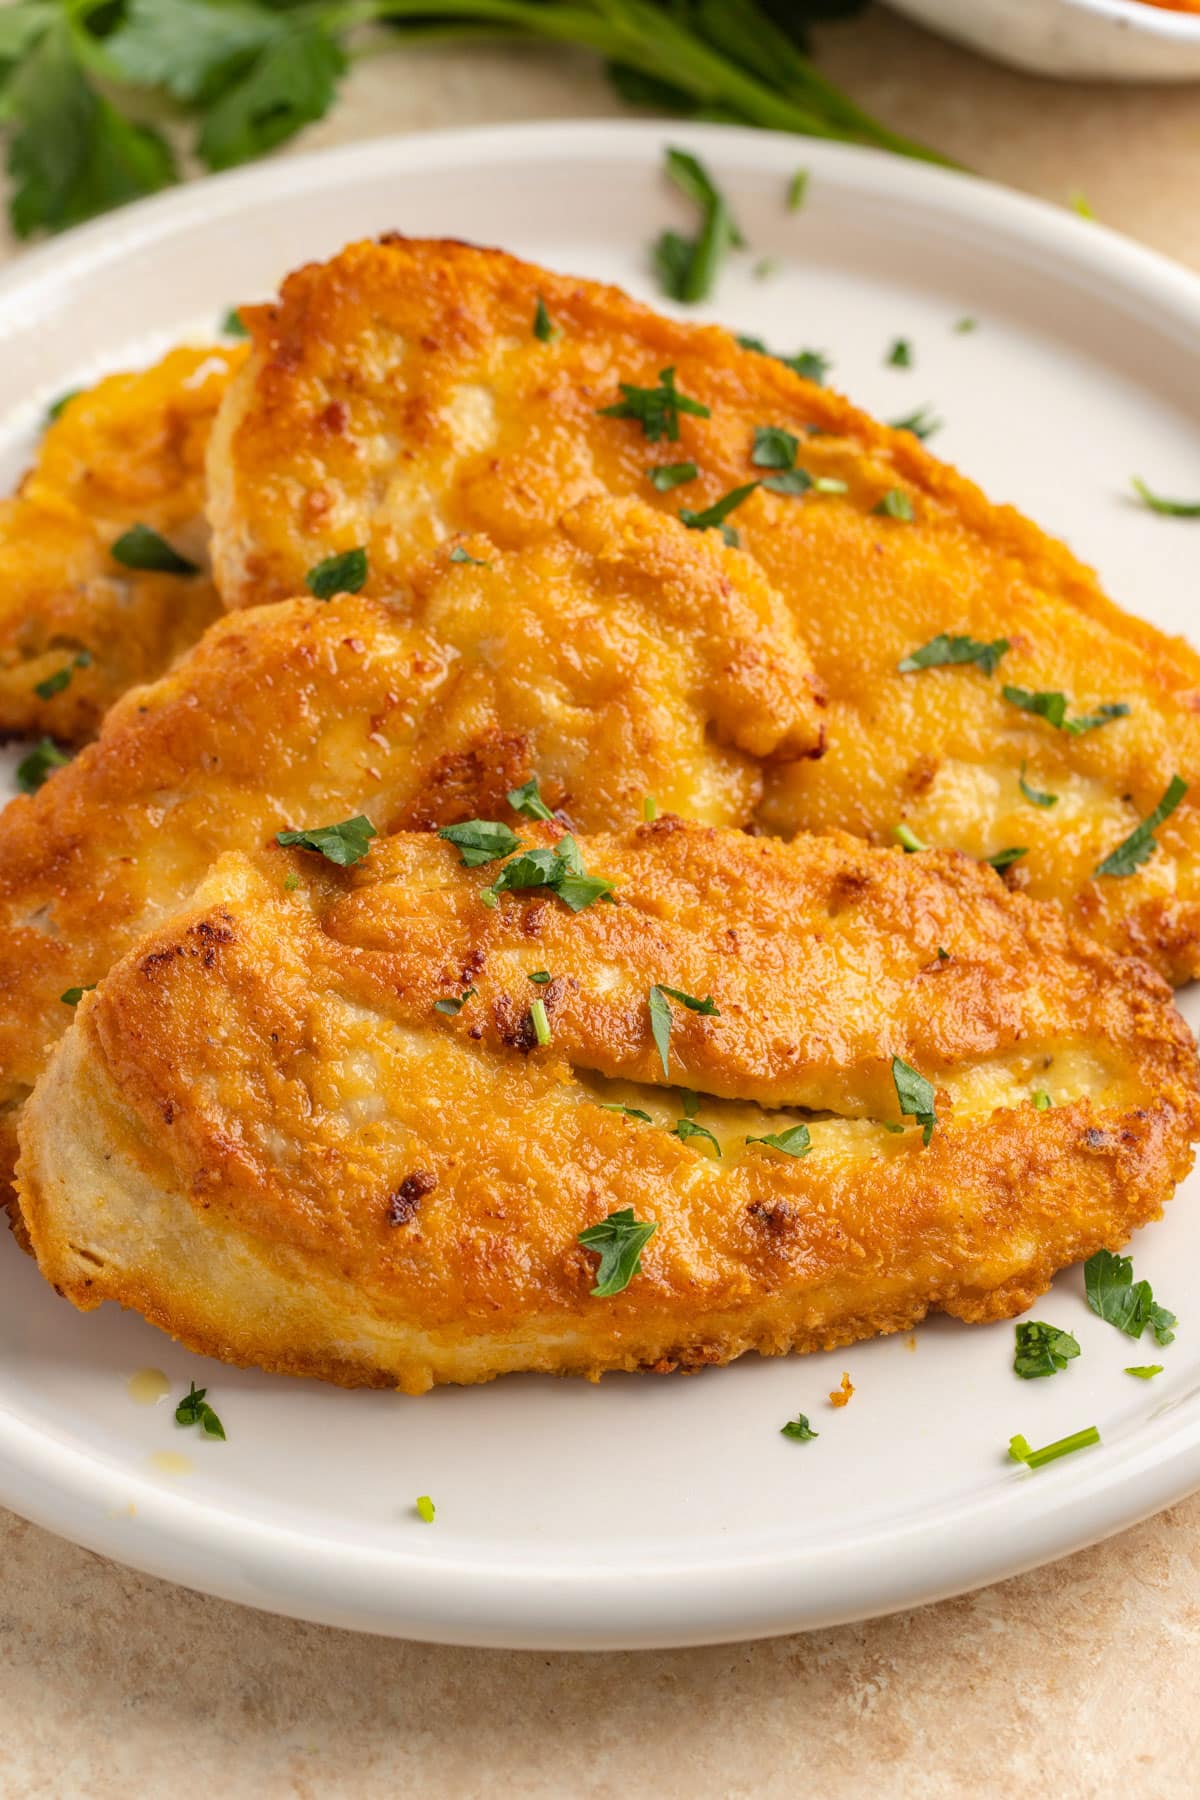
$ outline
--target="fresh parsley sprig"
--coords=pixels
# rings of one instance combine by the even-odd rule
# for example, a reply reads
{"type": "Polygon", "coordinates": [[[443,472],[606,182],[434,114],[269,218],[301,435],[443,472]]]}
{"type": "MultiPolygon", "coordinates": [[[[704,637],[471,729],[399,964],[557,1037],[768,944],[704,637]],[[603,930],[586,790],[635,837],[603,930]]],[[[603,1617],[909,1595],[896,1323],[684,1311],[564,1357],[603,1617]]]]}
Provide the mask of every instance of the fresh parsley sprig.
{"type": "Polygon", "coordinates": [[[175,1411],[175,1422],[181,1426],[200,1425],[205,1435],[223,1441],[226,1435],[222,1422],[206,1399],[207,1388],[196,1388],[194,1382],[189,1382],[189,1394],[181,1399],[175,1411]]]}
{"type": "Polygon", "coordinates": [[[1174,1340],[1176,1316],[1156,1302],[1149,1281],[1133,1282],[1131,1257],[1118,1255],[1107,1250],[1100,1250],[1084,1264],[1085,1292],[1088,1305],[1094,1313],[1130,1337],[1139,1338],[1149,1326],[1158,1345],[1167,1346],[1174,1340]]]}
{"type": "Polygon", "coordinates": [[[1045,1378],[1066,1369],[1068,1362],[1080,1356],[1080,1346],[1072,1334],[1041,1321],[1022,1321],[1015,1325],[1014,1372],[1023,1379],[1045,1378]]]}
{"type": "Polygon", "coordinates": [[[597,409],[598,416],[636,420],[648,441],[677,441],[680,435],[679,418],[682,413],[703,418],[711,417],[710,409],[702,403],[678,391],[675,384],[675,371],[672,366],[659,371],[659,385],[655,388],[646,388],[623,382],[617,383],[622,399],[613,405],[597,409]]]}

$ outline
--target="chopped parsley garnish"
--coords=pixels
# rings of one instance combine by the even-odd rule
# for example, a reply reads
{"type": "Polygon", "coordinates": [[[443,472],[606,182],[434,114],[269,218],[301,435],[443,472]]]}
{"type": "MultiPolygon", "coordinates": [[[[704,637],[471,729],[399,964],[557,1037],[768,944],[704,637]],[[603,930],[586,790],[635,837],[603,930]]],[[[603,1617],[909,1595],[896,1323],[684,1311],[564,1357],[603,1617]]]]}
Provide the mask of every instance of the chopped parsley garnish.
{"type": "Polygon", "coordinates": [[[721,1147],[717,1138],[709,1129],[697,1123],[691,1118],[685,1117],[678,1120],[671,1132],[683,1141],[699,1137],[711,1144],[718,1160],[722,1157],[721,1147]]]}
{"type": "Polygon", "coordinates": [[[1069,205],[1079,216],[1090,221],[1095,221],[1096,215],[1085,194],[1080,191],[1073,191],[1069,197],[1069,205]]]}
{"type": "Polygon", "coordinates": [[[1026,764],[1022,762],[1019,778],[1019,788],[1022,795],[1029,803],[1040,809],[1048,809],[1053,807],[1057,804],[1059,796],[1033,788],[1026,780],[1025,775],[1026,764]]]}
{"type": "Polygon", "coordinates": [[[811,1429],[807,1416],[801,1413],[794,1420],[787,1423],[781,1428],[781,1434],[790,1439],[804,1442],[814,1440],[820,1435],[811,1429]]]}
{"type": "Polygon", "coordinates": [[[724,197],[695,155],[673,148],[666,153],[666,173],[680,190],[700,208],[701,222],[697,236],[691,240],[674,231],[662,232],[654,248],[654,259],[662,290],[671,298],[690,305],[710,296],[724,258],[730,248],[743,247],[745,243],[724,197]]]}
{"type": "Polygon", "coordinates": [[[189,1393],[180,1400],[175,1412],[176,1423],[182,1426],[200,1425],[205,1435],[223,1441],[227,1438],[222,1423],[206,1399],[207,1388],[197,1388],[191,1381],[189,1393]]]}
{"type": "Polygon", "coordinates": [[[552,320],[546,307],[543,296],[538,292],[532,328],[533,336],[542,343],[550,342],[559,335],[559,331],[552,320]]]}
{"type": "Polygon", "coordinates": [[[462,866],[470,868],[482,866],[510,855],[520,847],[520,840],[510,827],[500,822],[475,819],[438,829],[437,835],[459,849],[462,866]]]}
{"type": "Polygon", "coordinates": [[[789,211],[796,211],[801,209],[806,199],[809,179],[809,172],[805,169],[799,169],[794,174],[789,183],[787,191],[787,206],[789,211]]]}
{"type": "Polygon", "coordinates": [[[978,321],[972,316],[963,316],[957,320],[953,328],[954,332],[960,335],[972,332],[978,328],[978,321]]]}
{"type": "Polygon", "coordinates": [[[1069,1361],[1079,1356],[1080,1346],[1072,1334],[1040,1321],[1029,1321],[1016,1324],[1015,1332],[1014,1372],[1023,1379],[1046,1377],[1065,1369],[1069,1361]]]}
{"type": "Polygon", "coordinates": [[[68,988],[60,996],[61,1003],[74,1007],[79,1004],[85,992],[94,991],[97,983],[91,983],[68,988]]]}
{"type": "Polygon", "coordinates": [[[284,880],[283,884],[285,891],[292,892],[298,888],[299,884],[299,876],[297,872],[293,870],[288,873],[284,880]]]}
{"type": "Polygon", "coordinates": [[[156,531],[139,522],[121,534],[110,547],[111,557],[123,566],[137,570],[188,576],[200,573],[198,565],[181,555],[156,531]]]}
{"type": "Polygon", "coordinates": [[[544,1001],[539,997],[532,1002],[530,1009],[530,1018],[538,1045],[544,1047],[551,1042],[551,1031],[544,1001]]]}
{"type": "Polygon", "coordinates": [[[811,1140],[809,1128],[802,1124],[787,1129],[779,1133],[760,1136],[746,1136],[745,1144],[761,1144],[780,1151],[787,1155],[798,1158],[807,1155],[811,1149],[811,1140]]]}
{"type": "Polygon", "coordinates": [[[695,1013],[706,1016],[721,1016],[712,996],[708,994],[703,1000],[679,990],[660,984],[655,984],[649,989],[648,1002],[653,1040],[658,1050],[665,1078],[669,1079],[669,1043],[672,1024],[672,1015],[669,1000],[673,999],[695,1013]]]}
{"type": "Polygon", "coordinates": [[[1095,877],[1127,877],[1148,860],[1157,847],[1153,833],[1178,806],[1188,791],[1188,784],[1175,774],[1155,808],[1115,849],[1098,864],[1094,872],[1095,877]]]}
{"type": "Polygon", "coordinates": [[[593,1297],[610,1297],[624,1290],[635,1275],[641,1272],[641,1251],[658,1227],[656,1222],[636,1221],[632,1207],[626,1207],[609,1215],[606,1220],[579,1233],[577,1241],[587,1249],[597,1252],[599,1257],[595,1286],[590,1290],[593,1297]]]}
{"type": "Polygon", "coordinates": [[[1164,1365],[1155,1364],[1151,1365],[1142,1365],[1126,1366],[1123,1372],[1143,1380],[1149,1380],[1163,1371],[1164,1365]]]}
{"type": "Polygon", "coordinates": [[[1132,481],[1132,485],[1144,506],[1157,514],[1180,518],[1200,518],[1200,500],[1190,501],[1172,500],[1156,494],[1140,478],[1134,477],[1132,481]]]}
{"type": "Polygon", "coordinates": [[[906,853],[915,853],[927,850],[932,847],[922,840],[905,824],[901,823],[892,828],[894,836],[906,853]]]}
{"type": "Polygon", "coordinates": [[[327,602],[340,593],[357,593],[365,584],[368,573],[368,560],[366,548],[360,546],[324,558],[311,568],[306,575],[306,585],[316,599],[327,602]]]}
{"type": "Polygon", "coordinates": [[[646,439],[654,443],[661,440],[676,441],[679,437],[679,414],[684,414],[704,418],[710,418],[710,408],[679,392],[675,385],[675,371],[672,367],[660,370],[658,388],[644,388],[625,383],[618,384],[622,399],[613,406],[597,409],[599,416],[636,420],[640,424],[646,439]]]}
{"type": "Polygon", "coordinates": [[[362,814],[337,824],[328,826],[280,832],[276,833],[276,842],[282,847],[294,846],[318,853],[336,865],[344,867],[353,866],[367,857],[370,842],[377,834],[370,820],[362,814]]]}
{"type": "Polygon", "coordinates": [[[668,492],[678,486],[696,479],[699,471],[695,462],[685,461],[676,463],[657,465],[646,469],[647,476],[657,492],[668,492]]]}
{"type": "Polygon", "coordinates": [[[83,649],[70,662],[39,683],[35,684],[34,691],[41,699],[48,701],[69,685],[76,669],[85,669],[90,666],[93,660],[90,651],[83,649]]]}
{"type": "Polygon", "coordinates": [[[744,502],[759,485],[758,481],[752,481],[730,491],[708,507],[699,511],[687,508],[680,509],[679,518],[688,527],[694,529],[718,528],[728,546],[737,547],[740,541],[736,530],[725,523],[729,514],[744,502]]]}
{"type": "Polygon", "coordinates": [[[537,985],[548,985],[553,978],[548,970],[540,970],[527,973],[527,979],[537,985]]]}
{"type": "Polygon", "coordinates": [[[460,996],[443,998],[434,1002],[433,1011],[446,1016],[456,1016],[470,999],[476,996],[478,990],[472,986],[464,990],[460,996]]]}
{"type": "Polygon", "coordinates": [[[794,465],[800,441],[791,433],[782,427],[760,426],[755,428],[753,447],[750,460],[755,466],[775,470],[790,470],[794,465]]]}
{"type": "Polygon", "coordinates": [[[1037,1450],[1033,1450],[1024,1436],[1018,1434],[1009,1441],[1009,1457],[1034,1469],[1075,1451],[1101,1442],[1099,1431],[1093,1426],[1065,1437],[1037,1450]]]}
{"type": "Polygon", "coordinates": [[[420,1495],[415,1502],[415,1509],[419,1518],[426,1524],[430,1524],[434,1522],[436,1514],[435,1504],[429,1495],[420,1495]]]}
{"type": "Polygon", "coordinates": [[[486,568],[490,569],[492,565],[487,560],[474,557],[461,544],[457,544],[450,550],[449,559],[450,563],[486,568]]]}
{"type": "MultiPolygon", "coordinates": [[[[505,864],[490,886],[480,890],[480,898],[485,905],[495,907],[500,893],[535,888],[547,888],[573,912],[581,911],[598,899],[612,897],[612,884],[603,878],[588,876],[584,869],[575,840],[568,833],[554,847],[526,850],[505,864]]],[[[494,860],[483,856],[482,861],[494,860]]]]}
{"type": "Polygon", "coordinates": [[[514,810],[531,819],[542,821],[552,821],[554,816],[551,810],[542,799],[540,794],[538,778],[535,776],[521,786],[508,790],[506,796],[508,803],[514,810]]]}
{"type": "Polygon", "coordinates": [[[915,409],[912,413],[888,422],[891,429],[899,431],[908,431],[922,442],[927,440],[943,427],[943,421],[935,415],[930,407],[924,406],[915,409]]]}
{"type": "Polygon", "coordinates": [[[85,390],[78,388],[74,388],[64,392],[48,406],[45,417],[47,425],[56,422],[61,416],[70,402],[85,390]]]}
{"type": "Polygon", "coordinates": [[[239,310],[235,306],[226,311],[220,323],[220,332],[227,337],[242,339],[249,335],[248,331],[241,318],[239,310]]]}
{"type": "Polygon", "coordinates": [[[698,1093],[694,1090],[682,1086],[679,1091],[684,1114],[688,1119],[695,1118],[699,1112],[700,1100],[698,1093]]]}
{"type": "Polygon", "coordinates": [[[1034,1091],[1031,1097],[1034,1108],[1039,1111],[1050,1110],[1053,1105],[1050,1095],[1043,1088],[1034,1091]]]}
{"type": "Polygon", "coordinates": [[[22,792],[29,794],[36,792],[44,783],[55,769],[66,766],[72,759],[48,737],[43,737],[22,759],[16,769],[16,781],[22,792]]]}
{"type": "Polygon", "coordinates": [[[894,1056],[890,1065],[899,1109],[902,1115],[913,1117],[923,1128],[923,1143],[928,1146],[938,1119],[935,1110],[936,1091],[931,1083],[916,1070],[900,1058],[894,1056]]]}
{"type": "Polygon", "coordinates": [[[976,663],[985,675],[991,675],[1010,646],[1009,640],[1001,638],[987,642],[974,640],[969,636],[942,633],[904,657],[897,666],[900,672],[909,672],[932,667],[976,663]]]}
{"type": "Polygon", "coordinates": [[[767,356],[781,363],[801,377],[818,385],[823,385],[831,364],[830,359],[821,352],[810,350],[802,350],[790,356],[772,352],[762,339],[747,334],[737,334],[736,341],[741,347],[755,353],[767,356]]]}
{"type": "Polygon", "coordinates": [[[605,1110],[610,1110],[620,1114],[649,1124],[653,1122],[650,1114],[641,1109],[614,1102],[596,1102],[605,1110]]]}
{"type": "Polygon", "coordinates": [[[1129,705],[1122,703],[1107,703],[1100,705],[1094,713],[1081,715],[1073,719],[1066,718],[1068,703],[1066,695],[1060,691],[1032,691],[1020,687],[1006,685],[1001,689],[1003,698],[1012,705],[1042,718],[1054,728],[1064,730],[1072,735],[1081,735],[1130,714],[1129,705]]]}
{"type": "Polygon", "coordinates": [[[1094,1313],[1130,1337],[1139,1338],[1149,1326],[1157,1343],[1164,1347],[1174,1341],[1176,1316],[1155,1302],[1149,1281],[1132,1282],[1132,1257],[1118,1255],[1107,1250],[1100,1250],[1084,1264],[1085,1291],[1088,1305],[1094,1313]]]}
{"type": "Polygon", "coordinates": [[[651,795],[646,795],[643,800],[643,817],[645,822],[652,823],[658,816],[658,804],[656,798],[651,795]]]}
{"type": "Polygon", "coordinates": [[[1007,847],[981,860],[994,869],[998,873],[1002,873],[1022,857],[1029,853],[1027,847],[1007,847]]]}
{"type": "Polygon", "coordinates": [[[752,274],[756,280],[765,280],[778,272],[780,265],[779,259],[774,257],[762,257],[753,265],[752,274]]]}
{"type": "Polygon", "coordinates": [[[892,367],[907,369],[913,367],[913,356],[911,343],[907,339],[899,338],[893,341],[886,359],[887,364],[892,367]]]}
{"type": "Polygon", "coordinates": [[[888,517],[902,522],[911,522],[916,518],[911,499],[902,489],[892,488],[887,491],[872,509],[874,514],[888,517]]]}

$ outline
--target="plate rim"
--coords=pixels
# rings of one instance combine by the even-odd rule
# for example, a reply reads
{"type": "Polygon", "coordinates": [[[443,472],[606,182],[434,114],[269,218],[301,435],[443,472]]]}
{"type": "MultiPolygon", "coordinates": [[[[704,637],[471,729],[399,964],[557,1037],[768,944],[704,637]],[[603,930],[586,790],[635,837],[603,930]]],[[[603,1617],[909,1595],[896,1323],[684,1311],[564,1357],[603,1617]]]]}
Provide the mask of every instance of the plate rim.
{"type": "MultiPolygon", "coordinates": [[[[144,1572],[235,1601],[331,1625],[444,1643],[530,1649],[652,1648],[733,1641],[843,1623],[941,1599],[1026,1571],[1134,1524],[1200,1486],[1200,1399],[1197,1393],[1113,1443],[1102,1456],[1038,1474],[1018,1470],[984,1496],[965,1494],[953,1513],[901,1528],[884,1523],[834,1547],[800,1546],[785,1559],[733,1549],[727,1557],[652,1569],[546,1564],[434,1560],[404,1548],[361,1548],[174,1492],[133,1471],[116,1472],[0,1404],[0,1501],[34,1523],[144,1572]],[[991,1528],[1015,1484],[1029,1481],[1020,1533],[991,1528]],[[947,1526],[960,1517],[968,1526],[952,1537],[947,1526]]],[[[1050,204],[964,174],[861,149],[748,128],[658,120],[547,121],[387,136],[253,165],[155,195],[26,253],[0,274],[0,328],[48,288],[60,293],[85,279],[88,269],[186,232],[195,221],[234,217],[247,200],[320,194],[353,180],[355,173],[530,161],[553,151],[555,159],[657,158],[664,144],[677,138],[730,167],[791,174],[798,152],[816,177],[834,176],[885,204],[915,203],[963,219],[994,242],[999,234],[1090,280],[1118,281],[1154,306],[1159,327],[1168,308],[1181,328],[1200,342],[1200,278],[1159,254],[1050,204]]]]}

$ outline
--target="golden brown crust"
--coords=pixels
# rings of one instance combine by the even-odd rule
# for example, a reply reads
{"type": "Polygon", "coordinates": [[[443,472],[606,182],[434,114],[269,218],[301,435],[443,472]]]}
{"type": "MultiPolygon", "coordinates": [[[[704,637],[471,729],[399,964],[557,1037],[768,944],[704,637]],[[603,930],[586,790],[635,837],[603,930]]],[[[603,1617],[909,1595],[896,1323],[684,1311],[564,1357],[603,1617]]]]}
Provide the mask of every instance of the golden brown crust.
{"type": "Polygon", "coordinates": [[[179,906],[223,849],[261,847],[278,828],[329,824],[365,812],[380,831],[506,811],[505,792],[538,773],[547,799],[587,829],[641,816],[644,794],[725,824],[748,822],[762,790],[761,756],[781,760],[817,749],[822,725],[808,662],[788,616],[751,561],[634,503],[598,499],[579,509],[521,557],[503,556],[479,533],[467,540],[480,566],[436,558],[391,605],[362,596],[288,602],[226,617],[160,682],[127,695],[110,713],[99,739],[33,797],[13,801],[0,820],[0,1158],[10,1173],[17,1111],[71,1013],[59,996],[97,981],[155,920],[179,906]]]}
{"type": "Polygon", "coordinates": [[[543,894],[506,895],[489,911],[478,894],[495,870],[464,871],[450,847],[421,834],[381,844],[349,874],[302,852],[224,858],[190,908],[148,936],[84,1002],[22,1123],[21,1202],[43,1273],[78,1306],[115,1298],[205,1353],[344,1383],[423,1387],[528,1368],[570,1373],[725,1361],[747,1350],[813,1349],[908,1326],[931,1308],[982,1320],[1022,1311],[1060,1268],[1153,1218],[1188,1168],[1200,1121],[1194,1048],[1160,978],[1069,933],[1056,911],[1007,894],[993,875],[949,854],[909,859],[841,837],[783,845],[669,821],[580,843],[585,865],[615,880],[621,903],[573,914],[543,894]],[[577,1234],[626,1204],[658,1227],[627,1290],[607,1300],[591,1296],[596,1264],[577,1234]],[[921,1067],[938,1088],[938,1123],[927,1149],[916,1126],[892,1136],[875,1120],[897,1117],[886,1060],[895,1053],[921,1067]],[[717,999],[716,1017],[675,1011],[670,1086],[656,1063],[645,995],[654,980],[717,999]],[[744,1140],[794,1122],[802,1101],[838,1104],[811,1119],[812,1153],[798,1160],[744,1140]],[[679,1080],[704,1088],[698,1119],[722,1141],[723,1159],[673,1134],[679,1080]],[[531,999],[542,993],[553,1031],[545,1049],[523,1027],[531,999]],[[456,1016],[438,1014],[433,1000],[477,988],[456,1016]],[[652,1113],[649,1125],[596,1103],[614,1098],[652,1113]],[[1054,1094],[1049,1111],[1031,1104],[1038,1086],[1054,1094]]]}
{"type": "Polygon", "coordinates": [[[105,711],[128,687],[159,676],[222,610],[207,568],[208,529],[205,517],[205,451],[215,413],[246,347],[238,348],[176,349],[145,372],[113,375],[72,398],[46,432],[35,463],[15,496],[0,503],[0,735],[49,735],[68,744],[93,736],[105,711]],[[203,571],[194,577],[134,570],[113,561],[110,546],[137,522],[150,526],[203,571]],[[44,697],[37,687],[69,673],[67,684],[44,697]]]}
{"type": "Polygon", "coordinates": [[[501,546],[523,545],[588,492],[636,493],[664,510],[699,509],[764,472],[750,462],[755,426],[781,425],[799,439],[798,462],[812,474],[844,480],[848,492],[787,497],[758,488],[730,520],[792,610],[829,697],[829,752],[820,762],[793,764],[772,780],[760,820],[772,832],[842,828],[882,843],[904,822],[925,839],[985,857],[1014,846],[1028,851],[1011,879],[1037,896],[1065,901],[1077,922],[1116,948],[1137,950],[1175,981],[1200,974],[1200,658],[1183,644],[1120,612],[1068,551],[930,456],[911,433],[891,431],[717,328],[663,319],[609,287],[562,276],[462,244],[396,239],[351,248],[288,278],[279,305],[247,310],[255,347],[223,410],[210,461],[217,566],[231,605],[293,591],[309,565],[328,551],[367,543],[379,592],[447,531],[484,530],[501,546]],[[710,406],[711,419],[681,416],[678,441],[648,442],[637,422],[601,416],[624,382],[653,388],[663,367],[675,367],[678,389],[710,406]],[[1128,880],[1092,880],[1093,868],[1154,807],[1177,772],[1192,791],[1162,831],[1154,859],[1128,880]],[[989,679],[973,666],[900,674],[902,657],[942,631],[1011,642],[999,671],[989,679]],[[1002,684],[1067,693],[1073,717],[1115,701],[1131,706],[1129,717],[1075,737],[1004,702],[1002,684]],[[699,479],[658,496],[646,477],[649,465],[686,460],[699,465],[699,479]],[[912,500],[912,523],[878,516],[876,504],[893,487],[912,500]],[[539,291],[561,334],[545,345],[530,330],[539,291]],[[1030,786],[1059,795],[1055,808],[1033,807],[1018,786],[1024,765],[1030,786]]]}

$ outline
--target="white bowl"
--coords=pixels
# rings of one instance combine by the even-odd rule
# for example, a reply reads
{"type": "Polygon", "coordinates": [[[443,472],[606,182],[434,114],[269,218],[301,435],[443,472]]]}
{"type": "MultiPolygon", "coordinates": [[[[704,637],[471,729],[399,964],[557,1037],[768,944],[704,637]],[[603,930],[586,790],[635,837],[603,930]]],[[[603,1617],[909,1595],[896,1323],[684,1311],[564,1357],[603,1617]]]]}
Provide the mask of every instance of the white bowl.
{"type": "Polygon", "coordinates": [[[1172,12],[1139,0],[889,0],[894,9],[929,28],[1009,65],[1050,76],[1118,81],[1180,81],[1200,79],[1200,14],[1172,12]]]}

